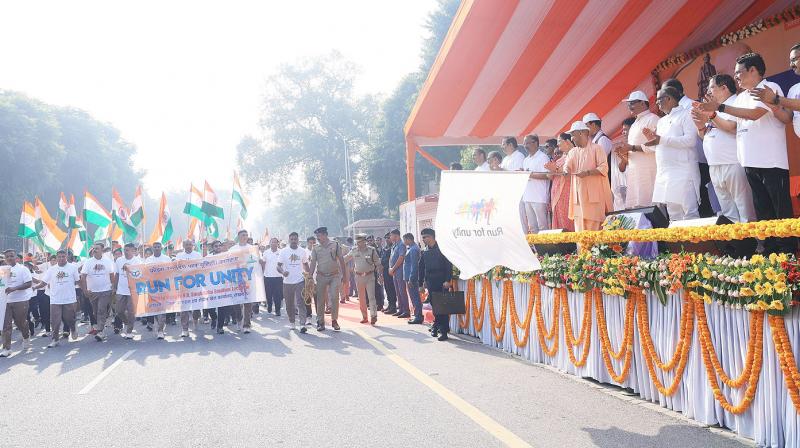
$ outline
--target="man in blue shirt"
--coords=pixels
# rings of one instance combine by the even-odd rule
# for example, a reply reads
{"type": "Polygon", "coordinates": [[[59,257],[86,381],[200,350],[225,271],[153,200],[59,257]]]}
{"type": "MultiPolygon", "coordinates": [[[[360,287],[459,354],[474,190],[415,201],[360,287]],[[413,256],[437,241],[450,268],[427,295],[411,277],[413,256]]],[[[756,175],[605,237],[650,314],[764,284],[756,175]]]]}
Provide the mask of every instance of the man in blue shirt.
{"type": "Polygon", "coordinates": [[[397,317],[406,318],[410,317],[409,305],[406,284],[403,278],[403,263],[406,253],[406,249],[400,237],[400,231],[397,229],[393,229],[390,234],[391,241],[393,245],[390,258],[389,273],[394,283],[396,294],[398,311],[392,315],[397,317]]]}
{"type": "Polygon", "coordinates": [[[423,324],[422,305],[419,292],[419,280],[418,267],[420,255],[420,249],[414,240],[414,236],[410,233],[408,233],[403,236],[403,242],[406,247],[406,255],[403,262],[403,278],[406,283],[408,295],[413,306],[413,318],[408,321],[409,324],[423,324]]]}

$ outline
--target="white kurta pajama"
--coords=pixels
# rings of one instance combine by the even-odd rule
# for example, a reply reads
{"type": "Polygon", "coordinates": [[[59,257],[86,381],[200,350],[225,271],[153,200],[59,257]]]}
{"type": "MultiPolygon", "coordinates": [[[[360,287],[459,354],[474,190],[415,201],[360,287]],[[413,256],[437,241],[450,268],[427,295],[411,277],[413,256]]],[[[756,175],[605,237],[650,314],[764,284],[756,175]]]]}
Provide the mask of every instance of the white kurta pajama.
{"type": "Polygon", "coordinates": [[[683,108],[674,107],[669,114],[659,119],[656,129],[656,133],[660,138],[659,143],[655,147],[657,170],[652,199],[654,203],[665,203],[671,221],[686,219],[700,218],[698,212],[700,177],[696,149],[697,132],[689,112],[683,108]]]}
{"type": "Polygon", "coordinates": [[[654,184],[654,179],[656,175],[656,158],[652,147],[642,146],[648,140],[642,133],[643,128],[655,129],[658,121],[658,116],[648,110],[638,114],[628,133],[628,145],[640,145],[644,152],[629,152],[629,161],[625,172],[627,184],[625,202],[625,208],[642,207],[652,205],[652,200],[654,184]]]}

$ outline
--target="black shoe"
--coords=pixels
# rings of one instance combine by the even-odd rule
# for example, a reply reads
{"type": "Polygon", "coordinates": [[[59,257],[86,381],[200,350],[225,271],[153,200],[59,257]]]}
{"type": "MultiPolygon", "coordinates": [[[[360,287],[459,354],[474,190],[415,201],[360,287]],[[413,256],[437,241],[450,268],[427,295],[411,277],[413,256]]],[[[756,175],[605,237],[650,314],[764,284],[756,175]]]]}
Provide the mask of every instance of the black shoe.
{"type": "Polygon", "coordinates": [[[391,313],[391,315],[396,317],[397,316],[398,316],[403,313],[402,312],[398,310],[394,311],[396,312],[391,313]]]}
{"type": "Polygon", "coordinates": [[[421,324],[424,322],[422,318],[413,318],[415,319],[410,319],[408,322],[408,324],[421,324]]]}
{"type": "Polygon", "coordinates": [[[396,316],[399,318],[408,318],[410,317],[410,313],[403,313],[396,316]]]}
{"type": "Polygon", "coordinates": [[[397,313],[397,309],[395,308],[388,308],[382,311],[384,312],[382,313],[387,314],[392,314],[397,313]]]}
{"type": "Polygon", "coordinates": [[[447,333],[444,333],[436,339],[438,339],[438,341],[444,341],[448,340],[448,336],[447,333]]]}
{"type": "Polygon", "coordinates": [[[219,335],[225,334],[224,330],[223,329],[219,329],[218,331],[217,329],[217,334],[221,334],[219,335]]]}
{"type": "Polygon", "coordinates": [[[118,334],[120,333],[120,329],[118,328],[114,328],[114,334],[118,334]]]}
{"type": "Polygon", "coordinates": [[[303,334],[307,333],[307,329],[304,325],[303,327],[301,327],[299,331],[303,334]]]}
{"type": "Polygon", "coordinates": [[[154,328],[150,325],[147,325],[146,327],[148,331],[152,331],[153,329],[154,328]]]}
{"type": "Polygon", "coordinates": [[[323,325],[318,325],[317,327],[317,331],[323,331],[325,330],[325,326],[323,325]]]}
{"type": "Polygon", "coordinates": [[[436,338],[440,336],[439,335],[438,332],[434,331],[432,331],[431,334],[431,336],[436,338]]]}
{"type": "Polygon", "coordinates": [[[281,315],[280,311],[276,311],[275,314],[276,317],[280,317],[281,315]]]}

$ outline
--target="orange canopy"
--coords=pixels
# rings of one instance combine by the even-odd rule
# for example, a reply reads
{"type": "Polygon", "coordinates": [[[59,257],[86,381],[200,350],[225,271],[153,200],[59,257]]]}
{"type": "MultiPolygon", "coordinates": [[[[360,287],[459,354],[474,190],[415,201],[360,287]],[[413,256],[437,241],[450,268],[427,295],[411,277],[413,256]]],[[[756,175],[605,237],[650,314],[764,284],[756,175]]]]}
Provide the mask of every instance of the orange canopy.
{"type": "Polygon", "coordinates": [[[650,73],[657,64],[671,55],[692,49],[759,19],[779,12],[791,4],[790,0],[463,0],[405,126],[407,150],[408,200],[415,199],[414,160],[417,152],[442,169],[446,167],[420,148],[430,146],[498,143],[503,136],[520,136],[533,132],[551,137],[588,112],[597,113],[606,123],[617,124],[629,115],[621,100],[634,90],[652,91],[650,73]]]}

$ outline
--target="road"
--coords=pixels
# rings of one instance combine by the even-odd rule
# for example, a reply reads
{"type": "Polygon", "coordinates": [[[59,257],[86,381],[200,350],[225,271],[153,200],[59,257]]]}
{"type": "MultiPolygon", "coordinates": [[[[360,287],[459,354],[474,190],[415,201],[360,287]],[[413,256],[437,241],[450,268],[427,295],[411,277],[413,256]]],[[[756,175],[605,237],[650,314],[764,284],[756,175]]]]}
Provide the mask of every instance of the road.
{"type": "Polygon", "coordinates": [[[633,404],[542,367],[523,362],[463,336],[442,343],[430,337],[424,326],[411,326],[398,319],[381,316],[377,327],[362,326],[356,305],[348,303],[342,311],[340,332],[311,330],[305,335],[289,331],[287,317],[257,316],[253,333],[215,335],[204,325],[187,340],[178,339],[179,327],[167,326],[171,334],[165,341],[157,341],[152,333],[140,332],[132,342],[113,335],[103,344],[87,338],[52,349],[45,349],[46,341],[38,337],[31,352],[20,353],[19,335],[15,332],[14,357],[0,360],[0,438],[2,447],[61,446],[67,445],[129,447],[181,446],[358,447],[484,447],[507,446],[560,447],[729,447],[752,446],[649,408],[633,404]]]}

